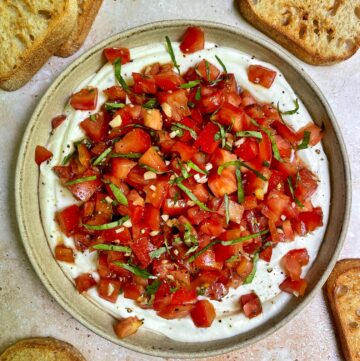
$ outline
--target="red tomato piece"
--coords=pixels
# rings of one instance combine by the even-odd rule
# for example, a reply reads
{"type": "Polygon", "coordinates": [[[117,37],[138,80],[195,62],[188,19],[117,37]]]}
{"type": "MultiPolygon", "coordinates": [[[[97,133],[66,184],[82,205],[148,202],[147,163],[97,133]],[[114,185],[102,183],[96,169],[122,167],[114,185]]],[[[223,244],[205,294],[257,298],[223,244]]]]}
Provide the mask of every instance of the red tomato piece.
{"type": "Polygon", "coordinates": [[[240,304],[244,312],[246,317],[251,318],[258,316],[262,311],[262,306],[260,300],[256,294],[254,293],[249,293],[251,294],[247,294],[240,297],[240,304]]]}
{"type": "Polygon", "coordinates": [[[222,105],[223,101],[224,101],[223,90],[218,90],[208,96],[204,97],[202,97],[198,103],[198,106],[200,110],[204,113],[212,113],[219,109],[222,105]]]}
{"type": "Polygon", "coordinates": [[[79,110],[93,110],[96,108],[98,96],[98,89],[96,88],[85,88],[76,93],[72,95],[70,100],[70,104],[74,109],[79,110]]]}
{"type": "Polygon", "coordinates": [[[232,129],[237,132],[237,131],[241,131],[243,127],[243,118],[245,114],[243,109],[240,108],[229,103],[224,103],[221,107],[219,111],[216,115],[216,118],[219,123],[228,126],[232,126],[232,129]]]}
{"type": "Polygon", "coordinates": [[[270,165],[272,161],[272,145],[269,136],[263,131],[262,132],[261,130],[262,138],[259,143],[259,154],[258,159],[260,164],[263,165],[270,165]]]}
{"type": "Polygon", "coordinates": [[[197,151],[194,143],[194,147],[191,146],[185,143],[178,141],[172,146],[171,150],[172,152],[176,152],[180,155],[181,161],[185,161],[184,162],[189,160],[194,156],[197,151]]]}
{"type": "Polygon", "coordinates": [[[309,145],[312,146],[313,146],[320,142],[323,136],[323,134],[321,128],[312,123],[309,123],[309,124],[299,130],[298,133],[299,138],[302,139],[304,138],[304,132],[306,131],[310,132],[310,138],[309,145]]]}
{"type": "Polygon", "coordinates": [[[87,170],[82,176],[85,177],[96,176],[95,180],[81,182],[81,183],[70,185],[67,187],[75,197],[79,200],[84,201],[88,201],[92,196],[102,185],[102,183],[98,177],[98,174],[91,170],[87,170]]]}
{"type": "Polygon", "coordinates": [[[237,183],[236,179],[235,172],[231,167],[226,167],[223,171],[221,175],[219,175],[215,172],[211,173],[208,180],[208,185],[213,194],[217,197],[222,197],[226,194],[230,195],[230,194],[234,193],[237,189],[237,183]]]}
{"type": "Polygon", "coordinates": [[[130,60],[130,52],[128,48],[104,48],[103,53],[108,62],[113,63],[114,63],[116,59],[121,58],[121,64],[125,64],[129,62],[130,60]]]}
{"type": "Polygon", "coordinates": [[[160,208],[163,204],[167,194],[169,187],[169,183],[167,179],[165,180],[156,180],[150,181],[144,188],[145,193],[146,191],[146,197],[145,201],[146,203],[150,203],[156,208],[160,208]]]}
{"type": "Polygon", "coordinates": [[[258,65],[250,65],[248,69],[248,80],[253,83],[261,85],[266,88],[270,88],[274,81],[277,74],[276,71],[274,71],[265,67],[258,65]]]}
{"type": "Polygon", "coordinates": [[[166,91],[170,91],[175,90],[182,84],[185,82],[183,78],[179,75],[172,71],[161,73],[160,73],[153,76],[156,86],[166,91]]]}
{"type": "Polygon", "coordinates": [[[219,131],[219,127],[213,123],[208,123],[202,130],[199,135],[194,144],[194,147],[198,148],[202,151],[209,154],[212,154],[216,149],[219,146],[220,142],[219,140],[215,140],[215,136],[218,132],[219,131]]]}
{"type": "Polygon", "coordinates": [[[194,307],[194,305],[167,305],[159,311],[158,310],[157,315],[163,318],[168,319],[176,319],[183,318],[190,314],[191,311],[194,307]]]}
{"type": "Polygon", "coordinates": [[[120,86],[113,86],[109,88],[108,88],[103,91],[106,96],[108,101],[116,101],[125,102],[126,98],[126,93],[124,89],[120,86]]]}
{"type": "Polygon", "coordinates": [[[186,200],[182,199],[177,200],[176,204],[172,199],[165,199],[165,201],[162,208],[164,214],[168,215],[172,217],[183,214],[189,207],[186,200]]]}
{"type": "Polygon", "coordinates": [[[115,152],[123,154],[130,153],[143,153],[147,151],[151,146],[151,139],[148,133],[141,129],[137,128],[131,131],[124,136],[121,140],[115,143],[115,152]]]}
{"type": "Polygon", "coordinates": [[[79,293],[82,293],[86,291],[92,287],[96,285],[96,282],[91,274],[87,273],[85,273],[75,278],[75,281],[76,287],[79,293]]]}
{"type": "Polygon", "coordinates": [[[131,335],[137,332],[138,328],[143,325],[143,321],[139,320],[135,315],[134,317],[130,317],[120,320],[114,327],[115,334],[116,334],[118,338],[122,339],[131,335]]]}
{"type": "Polygon", "coordinates": [[[307,282],[305,279],[301,279],[293,280],[289,277],[287,277],[279,286],[280,289],[285,292],[295,295],[296,297],[304,295],[307,287],[307,282]]]}
{"type": "Polygon", "coordinates": [[[159,231],[160,229],[160,212],[159,208],[155,208],[152,204],[146,204],[145,207],[144,219],[145,223],[151,230],[155,231],[159,231]]]}
{"type": "Polygon", "coordinates": [[[98,292],[100,297],[110,302],[115,303],[116,303],[121,287],[121,283],[119,280],[115,279],[109,279],[101,278],[97,286],[98,288],[98,292]]]}
{"type": "Polygon", "coordinates": [[[299,215],[299,220],[304,223],[304,224],[306,228],[307,232],[311,232],[315,230],[317,228],[323,225],[323,213],[321,208],[319,207],[313,209],[313,211],[309,212],[301,212],[299,215]]]}
{"type": "Polygon", "coordinates": [[[133,282],[126,282],[122,287],[124,295],[124,298],[135,300],[136,300],[141,296],[144,291],[144,287],[133,282]]]}
{"type": "Polygon", "coordinates": [[[300,279],[301,275],[301,267],[308,264],[309,260],[309,256],[307,250],[305,249],[295,249],[297,250],[292,250],[287,253],[287,254],[283,256],[282,261],[282,265],[284,269],[286,274],[294,280],[300,279]]]}
{"type": "Polygon", "coordinates": [[[158,93],[158,99],[162,109],[166,116],[173,121],[177,122],[181,121],[183,117],[191,115],[191,112],[188,106],[188,94],[186,89],[179,89],[171,92],[158,93]]]}
{"type": "Polygon", "coordinates": [[[63,123],[66,118],[66,115],[60,115],[55,117],[51,120],[52,128],[53,129],[55,129],[63,123]]]}
{"type": "Polygon", "coordinates": [[[196,327],[202,328],[206,328],[210,327],[214,320],[216,316],[216,312],[214,307],[212,303],[210,301],[206,300],[201,300],[196,303],[194,308],[191,312],[191,317],[196,327]]]}
{"type": "Polygon", "coordinates": [[[298,133],[297,133],[292,129],[288,126],[278,120],[275,120],[271,125],[277,132],[278,134],[287,140],[293,145],[296,145],[301,139],[301,138],[298,133]]]}
{"type": "Polygon", "coordinates": [[[270,262],[272,255],[272,246],[268,246],[268,247],[261,251],[259,255],[259,258],[265,261],[266,262],[270,262]]]}
{"type": "Polygon", "coordinates": [[[101,237],[107,242],[111,242],[118,241],[120,244],[125,245],[129,245],[132,241],[129,229],[124,227],[117,227],[119,228],[115,228],[107,230],[102,231],[101,237]]]}
{"type": "Polygon", "coordinates": [[[214,81],[219,77],[220,73],[219,69],[211,63],[204,59],[203,59],[196,65],[195,69],[198,75],[200,75],[203,79],[209,83],[214,81]]]}
{"type": "Polygon", "coordinates": [[[299,169],[297,185],[295,189],[295,195],[299,200],[304,201],[308,199],[313,195],[316,190],[318,186],[317,178],[316,177],[311,171],[306,168],[299,169]]]}
{"type": "Polygon", "coordinates": [[[193,263],[194,266],[202,270],[221,270],[223,266],[223,262],[218,262],[216,261],[215,252],[211,249],[209,249],[197,257],[195,259],[193,263]]]}
{"type": "Polygon", "coordinates": [[[170,304],[174,305],[187,304],[194,304],[196,303],[197,295],[196,291],[193,289],[190,290],[186,289],[180,289],[176,291],[171,295],[171,300],[170,304]]]}
{"type": "Polygon", "coordinates": [[[183,53],[188,54],[204,49],[205,39],[204,32],[198,27],[188,27],[185,32],[183,36],[182,41],[180,45],[180,49],[183,53]]]}
{"type": "Polygon", "coordinates": [[[78,206],[74,204],[66,208],[61,211],[57,212],[56,217],[56,219],[59,225],[62,232],[68,237],[76,230],[78,229],[80,222],[80,210],[78,206]]]}
{"type": "Polygon", "coordinates": [[[57,245],[55,249],[55,258],[60,261],[71,263],[74,263],[74,256],[72,248],[67,247],[63,245],[57,245]]]}
{"type": "Polygon", "coordinates": [[[245,161],[251,161],[257,157],[259,153],[259,144],[256,140],[249,138],[247,138],[239,147],[235,149],[235,154],[240,158],[245,161]]]}
{"type": "Polygon", "coordinates": [[[134,81],[134,91],[139,94],[145,93],[150,94],[156,94],[157,89],[154,77],[153,77],[149,75],[138,73],[132,73],[132,74],[134,81]]]}
{"type": "Polygon", "coordinates": [[[80,127],[84,130],[87,136],[92,140],[96,142],[104,141],[108,133],[109,127],[108,123],[104,116],[105,115],[101,112],[96,114],[90,118],[90,117],[84,120],[80,123],[80,127]]]}
{"type": "Polygon", "coordinates": [[[115,178],[120,179],[126,179],[128,175],[132,168],[134,168],[137,164],[137,163],[129,159],[123,158],[113,158],[112,161],[112,174],[115,178]]]}
{"type": "Polygon", "coordinates": [[[168,169],[165,163],[161,157],[155,149],[156,148],[150,147],[142,156],[139,160],[139,163],[154,169],[158,172],[166,172],[168,169]]]}
{"type": "Polygon", "coordinates": [[[43,162],[48,160],[49,159],[53,156],[52,152],[48,151],[45,147],[37,145],[35,151],[35,162],[39,165],[43,162]]]}

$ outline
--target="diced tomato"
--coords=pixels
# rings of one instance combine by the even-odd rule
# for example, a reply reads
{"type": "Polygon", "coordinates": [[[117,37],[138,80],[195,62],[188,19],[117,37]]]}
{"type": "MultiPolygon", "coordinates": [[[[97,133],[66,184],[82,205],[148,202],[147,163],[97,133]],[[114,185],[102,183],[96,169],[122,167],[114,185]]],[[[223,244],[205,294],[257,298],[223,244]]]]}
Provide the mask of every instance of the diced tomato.
{"type": "Polygon", "coordinates": [[[68,237],[79,227],[80,221],[80,210],[78,206],[74,204],[60,211],[56,214],[56,219],[59,225],[62,232],[68,237]]]}
{"type": "Polygon", "coordinates": [[[122,87],[118,86],[113,86],[104,90],[103,91],[106,96],[108,101],[116,101],[125,102],[126,98],[126,93],[124,89],[122,87]]]}
{"type": "Polygon", "coordinates": [[[170,304],[178,305],[183,304],[194,304],[196,303],[197,295],[196,291],[192,289],[190,290],[184,289],[180,289],[176,291],[171,295],[171,300],[170,304]]]}
{"type": "Polygon", "coordinates": [[[300,279],[301,275],[301,267],[309,263],[309,257],[308,253],[306,249],[295,249],[297,250],[292,250],[287,253],[282,259],[282,265],[285,271],[286,275],[287,275],[293,280],[295,280],[300,279]]]}
{"type": "Polygon", "coordinates": [[[254,266],[252,262],[248,259],[245,257],[241,257],[240,261],[236,268],[236,271],[239,276],[243,279],[244,279],[250,275],[252,271],[254,266]]]}
{"type": "Polygon", "coordinates": [[[202,328],[206,328],[210,327],[214,320],[216,316],[216,312],[214,307],[212,303],[210,301],[206,300],[201,300],[196,303],[194,308],[191,312],[191,317],[196,327],[202,328]]]}
{"type": "Polygon", "coordinates": [[[204,49],[205,39],[204,32],[198,27],[188,27],[185,32],[183,36],[182,41],[180,45],[180,49],[183,53],[188,54],[204,49]]]}
{"type": "Polygon", "coordinates": [[[145,93],[150,94],[155,94],[157,90],[157,89],[154,77],[153,77],[149,75],[138,73],[132,73],[132,76],[134,80],[134,91],[139,94],[145,93]]]}
{"type": "Polygon", "coordinates": [[[163,318],[168,319],[176,319],[183,318],[190,314],[191,311],[194,307],[194,305],[167,305],[159,311],[158,310],[157,315],[163,318]]]}
{"type": "Polygon", "coordinates": [[[217,262],[224,262],[233,256],[237,254],[239,250],[239,246],[237,245],[229,246],[225,246],[219,243],[214,246],[213,249],[215,253],[215,257],[217,262]]]}
{"type": "Polygon", "coordinates": [[[218,90],[208,96],[204,97],[202,97],[198,103],[198,106],[200,110],[204,113],[212,113],[219,109],[222,105],[223,101],[224,101],[223,90],[218,90]]]}
{"type": "Polygon", "coordinates": [[[301,279],[293,280],[289,277],[287,277],[279,286],[280,289],[285,292],[295,295],[296,297],[304,295],[307,287],[307,282],[305,279],[301,279]]]}
{"type": "Polygon", "coordinates": [[[79,110],[93,110],[96,108],[98,96],[98,89],[96,88],[85,88],[76,93],[72,95],[70,100],[70,104],[74,109],[79,110]]]}
{"type": "Polygon", "coordinates": [[[245,90],[243,90],[242,94],[241,92],[242,101],[242,105],[245,106],[245,107],[256,103],[256,101],[249,91],[245,90]]]}
{"type": "Polygon", "coordinates": [[[320,142],[323,136],[321,128],[312,123],[309,123],[309,124],[299,130],[298,133],[299,138],[302,139],[304,138],[304,132],[306,131],[310,132],[310,138],[309,145],[312,146],[313,146],[320,142]]]}
{"type": "Polygon", "coordinates": [[[260,252],[259,257],[261,259],[265,261],[266,262],[270,262],[272,254],[272,246],[268,246],[260,252]]]}
{"type": "Polygon", "coordinates": [[[289,241],[293,241],[295,236],[294,233],[291,222],[290,220],[286,220],[282,222],[282,227],[284,234],[285,238],[289,241]]]}
{"type": "Polygon", "coordinates": [[[220,71],[219,70],[216,66],[204,59],[197,64],[195,68],[197,73],[206,81],[209,83],[215,81],[218,77],[220,75],[220,71]]]}
{"type": "Polygon", "coordinates": [[[184,83],[184,82],[183,78],[179,75],[172,71],[168,72],[162,73],[160,73],[153,76],[155,82],[158,87],[166,91],[170,91],[175,90],[182,84],[184,83]]]}
{"type": "Polygon", "coordinates": [[[239,147],[235,149],[235,154],[240,158],[245,161],[250,161],[254,159],[258,156],[259,152],[259,144],[256,140],[249,138],[247,138],[239,147]]]}
{"type": "Polygon", "coordinates": [[[251,294],[247,294],[240,297],[240,304],[244,312],[246,317],[251,318],[258,316],[262,312],[262,308],[260,300],[256,294],[254,293],[249,293],[251,294]]]}
{"type": "Polygon", "coordinates": [[[286,125],[280,121],[276,119],[271,125],[277,132],[278,134],[287,140],[293,145],[296,145],[301,138],[291,127],[286,125]]]}
{"type": "Polygon", "coordinates": [[[131,241],[131,237],[129,229],[124,227],[117,227],[119,228],[114,228],[107,230],[102,231],[102,237],[105,241],[110,242],[118,241],[120,243],[124,245],[129,245],[131,241]]]}
{"type": "Polygon", "coordinates": [[[277,221],[280,217],[290,205],[290,197],[281,192],[274,189],[268,194],[266,203],[272,212],[275,217],[274,221],[277,221]]]}
{"type": "Polygon", "coordinates": [[[131,335],[137,332],[138,328],[143,325],[143,321],[139,320],[135,315],[134,317],[130,317],[120,320],[114,327],[115,334],[116,334],[118,338],[122,339],[131,335]]]}
{"type": "Polygon", "coordinates": [[[97,286],[98,288],[98,292],[100,297],[110,302],[114,303],[116,302],[119,295],[120,290],[121,286],[121,282],[119,280],[115,279],[107,279],[101,278],[97,286]]]}
{"type": "Polygon", "coordinates": [[[158,98],[162,109],[166,116],[173,121],[178,122],[185,116],[192,115],[188,106],[188,95],[186,89],[179,89],[171,92],[162,93],[158,93],[158,98]]]}
{"type": "Polygon", "coordinates": [[[323,225],[323,213],[321,208],[319,207],[313,209],[313,211],[309,212],[301,212],[299,215],[299,220],[304,223],[304,224],[306,228],[307,232],[311,232],[315,230],[317,228],[323,225]]]}
{"type": "Polygon", "coordinates": [[[196,148],[193,147],[185,143],[178,141],[172,146],[171,150],[172,152],[176,152],[180,155],[181,161],[185,161],[184,162],[189,160],[194,156],[197,151],[196,148]]]}
{"type": "Polygon", "coordinates": [[[261,165],[270,165],[272,160],[272,145],[269,136],[263,131],[261,131],[262,137],[262,138],[259,143],[259,154],[258,158],[261,165]]]}
{"type": "Polygon", "coordinates": [[[143,153],[151,147],[151,139],[148,133],[141,129],[137,128],[128,133],[119,141],[115,143],[115,152],[123,154],[132,153],[143,153]]]}
{"type": "Polygon", "coordinates": [[[55,117],[51,120],[52,128],[52,129],[56,129],[59,126],[65,121],[66,117],[66,115],[60,115],[55,117]]]}
{"type": "Polygon", "coordinates": [[[112,174],[115,178],[122,179],[126,179],[131,169],[137,165],[137,163],[129,159],[123,158],[113,158],[112,161],[112,174]]]}
{"type": "Polygon", "coordinates": [[[35,162],[39,165],[43,162],[48,160],[49,159],[53,156],[52,152],[48,151],[45,147],[37,145],[35,151],[35,162]]]}
{"type": "Polygon", "coordinates": [[[266,88],[270,88],[274,81],[277,74],[276,71],[274,71],[265,67],[258,65],[250,65],[248,69],[248,78],[250,82],[261,85],[266,88]]]}
{"type": "Polygon", "coordinates": [[[113,63],[114,63],[116,59],[121,58],[121,64],[125,64],[129,62],[130,60],[130,52],[128,48],[104,48],[103,53],[108,62],[113,63]]]}
{"type": "Polygon", "coordinates": [[[218,175],[215,171],[209,176],[208,185],[213,194],[217,197],[222,197],[226,194],[230,195],[237,190],[237,183],[234,170],[230,169],[232,167],[228,167],[223,170],[222,175],[218,175]]]}
{"type": "Polygon", "coordinates": [[[144,187],[144,191],[146,192],[146,198],[145,202],[147,203],[151,203],[155,208],[160,208],[163,204],[167,194],[169,186],[169,183],[167,179],[163,180],[159,179],[161,180],[153,180],[148,183],[149,184],[144,187]]]}
{"type": "Polygon", "coordinates": [[[209,249],[197,257],[196,258],[193,263],[195,267],[196,267],[202,270],[221,270],[223,265],[222,262],[217,262],[215,257],[215,253],[213,250],[209,249]]]}
{"type": "Polygon", "coordinates": [[[90,139],[96,142],[103,141],[106,137],[108,133],[109,127],[108,123],[104,116],[105,115],[101,112],[87,118],[80,123],[80,126],[85,132],[90,139]]]}
{"type": "Polygon", "coordinates": [[[145,223],[151,230],[155,231],[159,231],[160,229],[160,212],[159,208],[155,208],[152,204],[146,204],[145,208],[144,219],[145,223]]]}
{"type": "Polygon", "coordinates": [[[71,263],[74,263],[74,256],[72,248],[67,247],[63,245],[57,245],[55,248],[55,258],[60,261],[71,263]]]}
{"type": "Polygon", "coordinates": [[[308,199],[313,195],[316,190],[318,186],[317,178],[316,177],[311,171],[306,168],[302,168],[301,170],[300,168],[297,178],[298,178],[297,182],[294,182],[297,184],[295,190],[295,196],[300,200],[304,201],[308,199]]]}
{"type": "Polygon", "coordinates": [[[135,300],[136,300],[141,296],[144,291],[144,287],[133,282],[126,282],[122,287],[124,295],[124,298],[135,300]]]}
{"type": "Polygon", "coordinates": [[[219,127],[212,123],[208,123],[203,129],[200,133],[197,139],[194,144],[194,148],[195,147],[199,148],[202,151],[209,154],[212,154],[218,146],[219,146],[220,142],[219,140],[215,140],[215,136],[218,132],[219,131],[219,127]]]}
{"type": "Polygon", "coordinates": [[[216,118],[219,123],[228,126],[232,127],[233,130],[237,132],[242,130],[243,124],[244,110],[229,103],[224,103],[221,107],[219,111],[216,115],[216,118]]]}
{"type": "Polygon", "coordinates": [[[278,135],[275,135],[274,138],[276,144],[280,154],[281,159],[282,158],[290,158],[292,153],[292,148],[290,142],[288,141],[284,138],[278,135]]]}
{"type": "Polygon", "coordinates": [[[142,164],[151,168],[157,171],[158,172],[166,172],[168,169],[165,163],[161,157],[155,149],[156,148],[150,147],[142,156],[139,160],[139,164],[142,164]]]}
{"type": "Polygon", "coordinates": [[[75,278],[75,281],[76,287],[79,293],[82,293],[86,291],[92,287],[96,285],[96,282],[91,274],[87,273],[85,273],[75,278]]]}
{"type": "Polygon", "coordinates": [[[189,207],[186,200],[180,199],[176,201],[176,203],[171,199],[166,199],[162,207],[163,213],[172,217],[183,214],[189,207]]]}

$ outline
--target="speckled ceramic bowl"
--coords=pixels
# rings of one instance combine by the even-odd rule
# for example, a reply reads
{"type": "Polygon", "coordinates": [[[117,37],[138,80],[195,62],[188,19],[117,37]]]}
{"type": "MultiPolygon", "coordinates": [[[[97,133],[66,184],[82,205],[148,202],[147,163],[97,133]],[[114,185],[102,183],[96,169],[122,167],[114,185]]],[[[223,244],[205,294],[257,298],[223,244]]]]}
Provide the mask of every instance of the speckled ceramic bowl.
{"type": "Polygon", "coordinates": [[[16,175],[16,207],[19,226],[26,251],[36,272],[53,297],[74,317],[93,331],[116,344],[150,355],[187,358],[206,357],[231,351],[256,342],[274,332],[287,323],[305,307],[320,289],[327,278],[337,258],[343,242],[348,222],[350,205],[350,171],[344,144],[338,125],[330,108],[324,97],[308,75],[281,48],[233,27],[202,21],[195,22],[180,20],[150,24],[123,32],[104,41],[89,50],[64,71],[46,92],[31,118],[24,136],[18,159],[16,175]],[[50,130],[50,119],[55,115],[61,113],[71,91],[83,80],[98,70],[104,63],[102,52],[103,47],[122,46],[131,48],[141,45],[162,41],[167,33],[172,39],[179,39],[186,26],[197,24],[205,30],[207,40],[226,46],[232,47],[254,55],[260,59],[273,64],[279,68],[302,100],[316,123],[324,129],[323,145],[330,163],[331,190],[331,206],[329,220],[324,240],[316,261],[306,276],[309,282],[308,290],[304,298],[295,298],[276,316],[255,329],[233,337],[209,342],[189,343],[177,342],[149,331],[140,329],[138,333],[121,341],[115,337],[112,327],[114,320],[111,316],[77,292],[54,259],[46,240],[41,221],[38,194],[39,171],[34,161],[34,150],[37,145],[47,143],[50,130]]]}

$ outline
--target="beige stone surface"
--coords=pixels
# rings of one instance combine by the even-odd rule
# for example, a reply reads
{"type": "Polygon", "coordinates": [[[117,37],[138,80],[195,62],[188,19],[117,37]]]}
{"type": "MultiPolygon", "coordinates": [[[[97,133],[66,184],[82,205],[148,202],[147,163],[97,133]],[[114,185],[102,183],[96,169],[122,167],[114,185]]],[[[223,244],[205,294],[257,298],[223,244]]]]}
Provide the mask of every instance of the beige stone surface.
{"type": "MultiPolygon", "coordinates": [[[[0,222],[1,226],[0,239],[0,352],[7,346],[20,338],[40,336],[52,336],[72,343],[91,361],[105,361],[125,360],[129,361],[156,360],[154,358],[132,352],[108,342],[85,328],[62,309],[50,296],[33,271],[24,251],[17,227],[14,205],[14,177],[16,160],[21,139],[29,118],[38,101],[51,83],[70,62],[91,46],[103,39],[125,29],[149,22],[170,19],[203,19],[226,23],[266,37],[250,27],[239,15],[235,3],[231,0],[105,0],[88,38],[81,50],[69,59],[51,58],[39,73],[24,88],[12,93],[0,92],[0,222]]],[[[356,235],[360,235],[360,118],[360,53],[347,61],[331,67],[315,67],[303,64],[303,66],[324,93],[336,115],[346,142],[352,168],[353,204],[349,230],[341,257],[360,257],[360,244],[356,235]]],[[[305,310],[282,329],[264,340],[250,347],[225,355],[212,358],[213,361],[228,360],[295,361],[312,360],[310,361],[338,360],[342,359],[336,340],[334,331],[323,294],[319,293],[305,310]]]]}

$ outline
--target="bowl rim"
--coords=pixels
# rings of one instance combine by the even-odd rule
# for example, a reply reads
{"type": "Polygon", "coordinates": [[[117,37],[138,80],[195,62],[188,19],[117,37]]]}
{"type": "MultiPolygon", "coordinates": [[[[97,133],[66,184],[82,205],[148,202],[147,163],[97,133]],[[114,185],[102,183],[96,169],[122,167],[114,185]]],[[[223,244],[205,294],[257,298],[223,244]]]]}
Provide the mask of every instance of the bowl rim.
{"type": "Polygon", "coordinates": [[[42,96],[42,97],[32,114],[23,136],[17,160],[15,176],[15,201],[17,221],[23,245],[34,270],[49,293],[61,306],[66,311],[84,326],[103,338],[128,349],[148,355],[160,357],[195,358],[209,357],[234,351],[260,341],[281,328],[302,311],[313,299],[315,295],[321,288],[330,274],[337,260],[344,243],[349,222],[351,206],[351,178],[350,165],[344,140],[334,114],[329,104],[319,88],[298,62],[296,58],[284,50],[281,46],[267,38],[245,31],[239,27],[233,27],[222,23],[204,20],[196,20],[177,19],[173,20],[159,21],[130,28],[120,32],[99,42],[87,50],[63,70],[42,96]],[[60,86],[64,78],[71,73],[87,59],[111,43],[133,35],[161,28],[179,27],[198,26],[232,33],[243,37],[271,51],[300,75],[314,92],[324,107],[328,116],[339,144],[339,148],[345,172],[344,177],[346,186],[344,202],[346,206],[344,212],[343,222],[338,243],[322,275],[317,283],[302,302],[277,323],[267,330],[250,339],[214,350],[209,351],[176,353],[164,350],[158,350],[146,349],[140,346],[130,344],[123,340],[116,339],[89,322],[72,307],[53,286],[37,262],[30,246],[27,241],[28,236],[22,215],[22,206],[20,194],[23,181],[21,175],[28,141],[39,115],[46,104],[50,95],[60,86]]]}

